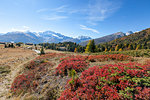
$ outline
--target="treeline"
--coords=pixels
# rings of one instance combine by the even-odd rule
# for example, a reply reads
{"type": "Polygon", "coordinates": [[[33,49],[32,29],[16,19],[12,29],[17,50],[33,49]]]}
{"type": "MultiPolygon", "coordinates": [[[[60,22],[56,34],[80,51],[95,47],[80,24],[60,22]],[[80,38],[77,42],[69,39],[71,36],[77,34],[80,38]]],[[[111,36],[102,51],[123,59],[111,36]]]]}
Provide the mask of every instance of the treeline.
{"type": "Polygon", "coordinates": [[[118,51],[127,50],[131,50],[146,49],[150,49],[150,28],[144,30],[143,31],[137,32],[128,36],[125,36],[114,40],[103,44],[100,44],[98,45],[99,51],[118,51]]]}
{"type": "Polygon", "coordinates": [[[121,51],[125,50],[123,51],[128,50],[133,50],[146,49],[150,49],[150,43],[146,42],[142,43],[144,44],[133,43],[129,44],[130,43],[125,43],[111,44],[108,43],[96,45],[98,46],[98,50],[99,52],[108,51],[121,51]]]}
{"type": "Polygon", "coordinates": [[[14,44],[12,43],[8,43],[10,44],[5,44],[5,46],[3,47],[8,48],[15,48],[14,44]]]}
{"type": "Polygon", "coordinates": [[[64,42],[62,43],[42,43],[38,45],[40,45],[47,49],[57,50],[60,51],[64,51],[77,52],[81,52],[81,53],[85,52],[85,47],[83,46],[79,46],[81,45],[71,42],[64,42]]]}
{"type": "Polygon", "coordinates": [[[130,43],[120,43],[112,44],[108,42],[107,43],[95,45],[95,44],[94,40],[89,40],[89,44],[88,42],[87,46],[82,46],[78,44],[71,42],[55,43],[42,43],[38,45],[40,45],[47,49],[49,49],[61,51],[77,52],[84,53],[82,52],[89,53],[104,52],[119,51],[134,50],[146,49],[150,49],[150,44],[149,42],[145,42],[142,44],[134,43],[128,44],[130,43]]]}

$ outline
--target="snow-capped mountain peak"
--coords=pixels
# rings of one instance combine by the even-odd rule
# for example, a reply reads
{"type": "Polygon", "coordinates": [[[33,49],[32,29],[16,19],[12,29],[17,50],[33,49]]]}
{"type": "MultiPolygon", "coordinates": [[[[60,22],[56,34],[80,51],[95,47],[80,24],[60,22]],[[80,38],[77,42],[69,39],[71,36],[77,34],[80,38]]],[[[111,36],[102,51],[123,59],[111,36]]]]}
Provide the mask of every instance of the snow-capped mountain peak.
{"type": "Polygon", "coordinates": [[[5,34],[1,35],[0,36],[0,41],[3,42],[9,42],[13,41],[15,42],[34,43],[41,43],[45,42],[54,43],[65,42],[63,41],[68,42],[75,42],[79,43],[83,41],[89,39],[87,40],[91,39],[90,37],[82,36],[81,36],[78,38],[74,38],[63,35],[59,33],[51,32],[53,31],[38,32],[39,33],[35,32],[29,32],[31,31],[21,32],[18,31],[14,32],[9,32],[5,34]]]}
{"type": "Polygon", "coordinates": [[[128,31],[126,34],[127,36],[131,34],[133,34],[133,32],[132,31],[128,31]]]}

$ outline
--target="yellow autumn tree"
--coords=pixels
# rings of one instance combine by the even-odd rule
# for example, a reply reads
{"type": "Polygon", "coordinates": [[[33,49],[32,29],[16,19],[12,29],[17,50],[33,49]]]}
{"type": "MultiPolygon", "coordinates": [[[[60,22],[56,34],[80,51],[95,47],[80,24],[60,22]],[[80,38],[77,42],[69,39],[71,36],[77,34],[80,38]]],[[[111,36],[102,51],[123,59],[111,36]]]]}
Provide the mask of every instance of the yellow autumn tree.
{"type": "Polygon", "coordinates": [[[108,51],[111,52],[111,49],[108,51]]]}
{"type": "Polygon", "coordinates": [[[75,48],[74,52],[76,53],[77,52],[77,48],[75,48]]]}
{"type": "Polygon", "coordinates": [[[105,52],[107,52],[107,48],[105,48],[105,52]]]}
{"type": "Polygon", "coordinates": [[[116,51],[118,51],[118,45],[116,45],[115,50],[116,51]]]}
{"type": "Polygon", "coordinates": [[[85,52],[85,53],[89,53],[90,51],[91,40],[90,39],[86,47],[85,52]]]}
{"type": "Polygon", "coordinates": [[[119,51],[122,51],[122,48],[120,48],[119,51]]]}
{"type": "Polygon", "coordinates": [[[93,52],[91,53],[95,52],[96,47],[95,44],[94,40],[89,40],[89,42],[86,47],[85,52],[86,53],[90,53],[93,52]]]}

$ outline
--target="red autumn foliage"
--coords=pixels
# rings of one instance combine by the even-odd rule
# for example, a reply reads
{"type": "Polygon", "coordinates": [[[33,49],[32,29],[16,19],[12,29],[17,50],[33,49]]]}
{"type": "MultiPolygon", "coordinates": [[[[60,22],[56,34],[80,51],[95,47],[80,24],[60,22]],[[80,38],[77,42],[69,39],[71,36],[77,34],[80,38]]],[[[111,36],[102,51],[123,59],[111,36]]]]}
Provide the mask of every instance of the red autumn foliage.
{"type": "Polygon", "coordinates": [[[35,77],[34,73],[28,73],[26,74],[22,74],[16,77],[14,81],[11,86],[11,91],[14,92],[19,91],[17,90],[22,90],[33,89],[37,87],[38,85],[38,84],[35,80],[34,81],[35,77]]]}
{"type": "Polygon", "coordinates": [[[126,55],[120,54],[111,54],[107,55],[90,55],[88,58],[89,61],[93,62],[98,61],[102,62],[103,61],[114,60],[121,61],[130,60],[131,62],[132,58],[131,57],[126,55]]]}
{"type": "MultiPolygon", "coordinates": [[[[32,90],[30,89],[34,90],[38,85],[38,79],[41,79],[43,75],[45,75],[47,73],[48,67],[54,66],[54,63],[48,62],[41,63],[38,58],[38,60],[34,59],[36,60],[31,61],[26,67],[27,71],[20,75],[16,77],[11,86],[11,90],[14,94],[15,93],[20,90],[32,90]]],[[[40,60],[42,60],[41,58],[40,60]]]]}
{"type": "Polygon", "coordinates": [[[138,100],[149,100],[150,98],[150,88],[146,88],[142,89],[141,87],[137,87],[136,90],[137,88],[138,94],[135,95],[135,99],[138,100]]]}
{"type": "Polygon", "coordinates": [[[56,57],[60,57],[65,56],[67,55],[63,53],[48,53],[37,57],[36,59],[51,59],[56,57]]]}
{"type": "Polygon", "coordinates": [[[70,57],[62,58],[61,57],[61,61],[62,61],[58,66],[56,69],[56,75],[59,75],[64,76],[68,75],[68,71],[71,71],[73,69],[77,72],[81,72],[86,68],[88,67],[88,64],[83,56],[68,56],[70,57]]]}
{"type": "Polygon", "coordinates": [[[74,78],[74,82],[70,84],[70,82],[67,84],[66,89],[62,94],[59,100],[114,100],[141,99],[148,100],[150,99],[149,92],[150,94],[149,81],[147,80],[150,76],[150,73],[148,73],[148,69],[147,69],[149,65],[143,65],[135,63],[129,63],[125,64],[119,63],[121,64],[116,64],[112,65],[112,64],[101,66],[96,66],[82,72],[82,74],[79,78],[75,79],[74,78]]]}

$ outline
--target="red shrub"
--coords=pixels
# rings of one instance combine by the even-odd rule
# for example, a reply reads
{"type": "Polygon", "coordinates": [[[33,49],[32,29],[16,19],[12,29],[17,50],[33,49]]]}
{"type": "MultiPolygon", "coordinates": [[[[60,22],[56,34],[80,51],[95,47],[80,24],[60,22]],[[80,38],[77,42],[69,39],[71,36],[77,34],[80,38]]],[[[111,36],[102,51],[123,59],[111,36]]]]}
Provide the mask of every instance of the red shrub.
{"type": "Polygon", "coordinates": [[[81,78],[75,79],[75,80],[74,84],[72,84],[68,83],[65,91],[64,91],[59,99],[60,100],[69,100],[73,99],[78,100],[102,100],[106,99],[110,100],[129,99],[139,99],[143,98],[144,95],[148,95],[148,96],[145,97],[145,100],[149,99],[149,92],[150,92],[149,85],[149,80],[150,75],[147,70],[147,65],[142,66],[142,65],[134,63],[130,63],[124,64],[121,63],[119,64],[99,66],[101,67],[97,66],[90,68],[87,70],[83,71],[81,76],[79,77],[81,78]],[[140,87],[140,88],[137,92],[137,88],[140,87]]]}
{"type": "Polygon", "coordinates": [[[44,55],[42,55],[37,57],[36,59],[50,59],[58,57],[66,56],[66,54],[62,53],[48,53],[44,55]]]}
{"type": "Polygon", "coordinates": [[[145,86],[143,90],[141,87],[137,87],[136,89],[138,90],[138,94],[135,95],[135,99],[138,100],[150,100],[150,88],[145,88],[145,86]]]}
{"type": "Polygon", "coordinates": [[[30,73],[26,74],[22,74],[16,77],[13,83],[12,82],[11,88],[12,92],[16,92],[18,90],[23,90],[32,89],[36,88],[38,84],[36,83],[38,82],[34,81],[35,77],[34,73],[30,73]]]}
{"type": "Polygon", "coordinates": [[[97,61],[102,61],[115,60],[120,61],[131,60],[133,59],[129,56],[121,54],[110,54],[108,55],[90,55],[88,58],[88,60],[92,62],[97,61]]]}
{"type": "Polygon", "coordinates": [[[38,84],[38,79],[41,79],[43,75],[45,75],[47,73],[48,69],[48,67],[50,67],[54,65],[53,63],[49,62],[41,63],[37,60],[33,60],[35,61],[31,61],[26,67],[28,70],[23,73],[25,74],[22,74],[16,77],[14,81],[11,86],[11,91],[15,93],[20,90],[29,90],[33,89],[32,90],[36,88],[38,84]]]}
{"type": "Polygon", "coordinates": [[[70,57],[62,58],[61,61],[62,61],[58,66],[56,69],[56,74],[58,75],[65,76],[63,75],[68,75],[68,70],[71,71],[69,70],[73,69],[77,72],[81,72],[82,71],[87,67],[88,67],[88,63],[84,60],[86,59],[81,56],[72,56],[70,57]]]}

